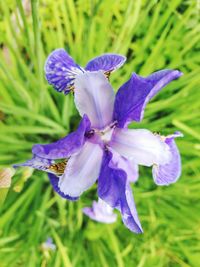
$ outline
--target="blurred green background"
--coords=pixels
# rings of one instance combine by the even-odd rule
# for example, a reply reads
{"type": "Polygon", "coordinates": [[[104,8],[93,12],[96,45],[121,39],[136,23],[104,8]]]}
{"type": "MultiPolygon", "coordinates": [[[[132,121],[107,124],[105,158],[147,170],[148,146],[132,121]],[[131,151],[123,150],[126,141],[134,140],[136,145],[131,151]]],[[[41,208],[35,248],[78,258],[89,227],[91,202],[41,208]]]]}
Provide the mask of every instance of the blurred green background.
{"type": "Polygon", "coordinates": [[[182,156],[183,169],[181,178],[177,183],[167,187],[158,187],[154,185],[149,168],[140,168],[140,179],[133,187],[134,194],[140,219],[144,229],[144,234],[136,235],[128,231],[122,224],[119,215],[117,224],[105,225],[91,221],[81,213],[81,208],[86,205],[90,205],[92,200],[96,198],[96,187],[84,193],[80,201],[74,203],[63,200],[53,192],[45,173],[36,171],[32,174],[30,170],[21,168],[13,178],[7,197],[0,207],[0,267],[38,267],[105,266],[136,267],[179,267],[200,266],[200,76],[200,15],[200,0],[136,0],[132,1],[104,0],[31,0],[27,1],[17,0],[0,0],[0,164],[2,168],[13,163],[21,162],[30,157],[32,145],[36,143],[46,143],[54,141],[76,128],[79,118],[74,106],[72,96],[67,97],[58,93],[45,81],[43,68],[46,57],[53,49],[64,47],[80,65],[84,66],[89,59],[106,52],[120,53],[128,57],[127,63],[111,76],[111,82],[115,90],[128,79],[133,71],[145,76],[157,70],[164,68],[178,69],[185,73],[183,77],[167,86],[147,107],[143,122],[139,124],[133,123],[132,127],[146,128],[166,135],[176,130],[182,131],[185,136],[177,140],[182,156]],[[41,245],[50,235],[57,247],[56,251],[48,253],[41,249],[41,245]]]}

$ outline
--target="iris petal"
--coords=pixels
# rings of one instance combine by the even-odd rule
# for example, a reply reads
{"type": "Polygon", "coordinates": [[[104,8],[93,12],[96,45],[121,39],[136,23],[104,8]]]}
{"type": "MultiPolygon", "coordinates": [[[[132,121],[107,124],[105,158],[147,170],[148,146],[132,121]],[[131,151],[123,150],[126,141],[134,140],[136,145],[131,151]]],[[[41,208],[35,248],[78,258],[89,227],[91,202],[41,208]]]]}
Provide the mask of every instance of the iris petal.
{"type": "Polygon", "coordinates": [[[165,139],[165,143],[169,146],[171,153],[172,156],[170,161],[166,164],[162,164],[153,166],[153,178],[156,184],[159,185],[168,185],[177,181],[180,176],[181,172],[181,160],[180,156],[179,151],[174,140],[174,138],[184,136],[180,133],[178,132],[174,134],[166,137],[165,139]]]}
{"type": "Polygon", "coordinates": [[[45,64],[45,68],[44,68],[47,81],[59,92],[64,92],[65,94],[69,93],[72,88],[74,83],[74,79],[76,75],[83,72],[83,71],[74,61],[68,54],[64,49],[56,49],[49,55],[47,59],[45,64]]]}
{"type": "Polygon", "coordinates": [[[98,177],[102,160],[103,152],[99,145],[88,142],[87,141],[78,154],[71,156],[68,162],[65,172],[59,181],[59,187],[62,192],[72,197],[78,197],[86,190],[94,184],[98,177]]]}
{"type": "Polygon", "coordinates": [[[127,228],[136,233],[142,233],[142,229],[137,213],[129,182],[128,182],[126,173],[121,169],[116,169],[116,165],[112,165],[112,153],[107,151],[104,155],[102,166],[100,174],[98,181],[98,194],[100,198],[113,208],[118,209],[121,213],[123,222],[127,228]]]}
{"type": "Polygon", "coordinates": [[[88,72],[78,76],[75,81],[75,103],[78,110],[81,116],[83,116],[83,114],[87,114],[91,122],[91,126],[97,129],[102,129],[108,125],[112,122],[112,118],[114,102],[114,92],[110,84],[105,77],[101,70],[97,72],[88,72]]]}
{"type": "Polygon", "coordinates": [[[87,116],[85,114],[82,119],[77,130],[71,133],[65,137],[55,142],[50,144],[42,145],[38,144],[33,146],[32,151],[32,153],[40,157],[50,159],[57,159],[66,158],[77,152],[84,145],[85,141],[85,134],[90,128],[90,122],[87,116]]]}
{"type": "Polygon", "coordinates": [[[139,174],[139,169],[137,164],[135,164],[134,160],[128,160],[122,156],[117,152],[113,150],[113,149],[109,147],[109,152],[110,150],[113,156],[112,159],[112,163],[116,168],[117,169],[121,169],[126,172],[128,181],[131,182],[136,182],[138,180],[139,174]]]}
{"type": "Polygon", "coordinates": [[[21,167],[25,166],[30,167],[35,169],[40,170],[47,172],[50,172],[49,167],[50,165],[54,164],[54,161],[50,159],[48,159],[42,158],[35,155],[34,155],[32,159],[30,159],[23,163],[17,164],[16,164],[12,167],[21,167]]]}
{"type": "Polygon", "coordinates": [[[95,58],[88,62],[85,69],[89,71],[96,71],[101,70],[107,73],[108,73],[115,70],[119,68],[125,63],[126,59],[124,56],[116,54],[105,54],[95,58]]]}
{"type": "Polygon", "coordinates": [[[70,195],[67,195],[60,191],[60,188],[58,186],[59,179],[56,175],[49,173],[48,176],[51,184],[54,190],[55,191],[63,198],[73,201],[78,200],[78,198],[74,198],[69,196],[70,195]]]}
{"type": "Polygon", "coordinates": [[[121,155],[128,159],[133,160],[137,164],[146,166],[150,166],[154,164],[168,163],[171,157],[171,154],[168,146],[158,137],[153,134],[148,130],[144,129],[122,129],[116,128],[113,135],[112,139],[109,145],[116,151],[121,155]]]}
{"type": "Polygon", "coordinates": [[[170,82],[180,77],[183,74],[177,70],[163,70],[154,73],[146,78],[140,76],[135,73],[133,73],[131,77],[125,84],[121,86],[116,95],[114,107],[114,120],[118,120],[118,127],[122,128],[126,126],[130,122],[134,120],[138,122],[142,120],[144,112],[146,105],[155,94],[157,93],[165,86],[170,82]]]}
{"type": "Polygon", "coordinates": [[[93,202],[92,207],[87,207],[83,208],[83,213],[89,217],[93,220],[104,223],[114,223],[117,219],[117,215],[113,213],[113,209],[105,202],[103,200],[99,199],[98,202],[94,201],[93,202]]]}

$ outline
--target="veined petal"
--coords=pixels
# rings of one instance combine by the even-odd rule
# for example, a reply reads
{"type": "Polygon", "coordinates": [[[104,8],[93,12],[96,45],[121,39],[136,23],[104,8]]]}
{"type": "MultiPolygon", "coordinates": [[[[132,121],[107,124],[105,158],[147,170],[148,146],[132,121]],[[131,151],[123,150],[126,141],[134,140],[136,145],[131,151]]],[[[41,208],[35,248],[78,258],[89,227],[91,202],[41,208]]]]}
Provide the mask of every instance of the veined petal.
{"type": "Polygon", "coordinates": [[[112,152],[105,152],[102,164],[100,175],[98,181],[98,194],[100,198],[113,208],[117,209],[121,212],[123,222],[127,228],[136,233],[143,233],[142,229],[137,213],[129,182],[128,183],[126,172],[121,169],[116,169],[116,165],[112,166],[112,152]]]}
{"type": "Polygon", "coordinates": [[[113,213],[113,209],[105,202],[103,200],[99,199],[98,202],[94,201],[93,202],[92,207],[87,207],[83,208],[83,213],[93,220],[104,223],[114,223],[117,219],[117,215],[113,213]]]}
{"type": "Polygon", "coordinates": [[[114,107],[114,120],[118,120],[118,127],[122,128],[126,126],[130,122],[134,120],[138,122],[142,120],[144,111],[146,105],[154,95],[160,91],[163,87],[173,80],[178,78],[183,74],[177,70],[163,70],[154,73],[148,77],[144,78],[140,76],[135,73],[133,73],[131,77],[125,84],[121,86],[116,95],[114,107]]]}
{"type": "Polygon", "coordinates": [[[81,116],[83,116],[83,114],[87,114],[91,122],[92,127],[99,129],[102,129],[108,125],[112,122],[112,118],[114,101],[114,92],[110,84],[105,77],[101,71],[97,72],[87,72],[78,76],[75,80],[75,103],[78,110],[81,116]]]}
{"type": "Polygon", "coordinates": [[[57,193],[63,198],[73,201],[77,200],[79,198],[75,198],[68,196],[70,195],[67,195],[60,191],[60,187],[59,189],[58,184],[60,178],[53,174],[49,173],[48,176],[51,184],[54,190],[57,193]]]}
{"type": "Polygon", "coordinates": [[[42,158],[38,156],[34,155],[32,159],[30,159],[23,163],[13,165],[14,168],[18,167],[22,167],[25,166],[30,167],[35,169],[40,170],[47,172],[52,172],[49,169],[50,166],[55,163],[53,160],[49,159],[42,158]]]}
{"type": "Polygon", "coordinates": [[[171,158],[171,154],[168,145],[164,142],[157,136],[153,135],[149,130],[143,129],[122,129],[116,128],[112,137],[112,139],[109,145],[111,147],[121,155],[128,159],[133,160],[137,164],[146,166],[150,166],[154,164],[164,164],[169,162],[171,158]]]}
{"type": "Polygon", "coordinates": [[[84,145],[85,141],[85,134],[90,128],[90,122],[87,116],[85,115],[84,115],[79,125],[77,130],[71,133],[65,137],[55,142],[50,144],[42,145],[38,144],[33,146],[32,151],[32,153],[40,157],[50,159],[57,159],[66,158],[77,152],[84,145]]]}
{"type": "Polygon", "coordinates": [[[113,71],[119,68],[125,63],[126,59],[126,57],[121,55],[115,54],[105,54],[95,58],[88,62],[85,69],[89,71],[96,71],[101,70],[108,74],[113,71]]]}
{"type": "Polygon", "coordinates": [[[164,138],[165,140],[164,142],[169,146],[171,154],[171,160],[166,164],[154,165],[153,168],[153,176],[154,182],[158,185],[168,185],[177,181],[180,176],[181,172],[181,160],[180,156],[179,151],[174,140],[174,138],[184,136],[179,132],[177,132],[164,138]]]}
{"type": "Polygon", "coordinates": [[[46,61],[45,66],[44,68],[47,81],[59,92],[64,92],[65,94],[69,93],[72,88],[74,83],[74,79],[76,75],[82,73],[83,71],[80,66],[77,65],[64,49],[56,49],[49,55],[46,61]]]}
{"type": "Polygon", "coordinates": [[[78,197],[86,190],[94,184],[97,179],[99,175],[103,152],[99,145],[88,142],[87,141],[78,154],[71,156],[68,162],[65,172],[59,181],[59,187],[62,192],[72,197],[78,197]]]}
{"type": "Polygon", "coordinates": [[[56,163],[52,160],[41,158],[35,155],[34,155],[32,159],[26,161],[26,162],[20,164],[16,164],[12,167],[21,167],[25,166],[30,167],[35,169],[40,170],[47,172],[48,172],[48,176],[51,184],[54,190],[55,191],[62,197],[73,201],[78,199],[79,198],[74,198],[64,194],[65,193],[61,192],[58,186],[58,182],[60,178],[59,175],[61,174],[57,173],[49,168],[56,163]]]}
{"type": "Polygon", "coordinates": [[[57,178],[58,177],[60,176],[64,173],[67,163],[67,161],[65,160],[56,164],[54,160],[42,158],[35,155],[33,155],[33,158],[26,161],[26,162],[18,164],[16,164],[13,166],[14,168],[21,167],[30,167],[35,169],[40,170],[53,174],[55,174],[57,178]]]}
{"type": "Polygon", "coordinates": [[[126,172],[128,181],[131,182],[136,182],[138,180],[139,174],[139,169],[137,164],[135,164],[134,160],[128,160],[122,156],[117,152],[111,148],[109,146],[109,150],[112,154],[113,155],[112,160],[112,164],[113,168],[115,166],[116,169],[121,169],[126,172]]]}

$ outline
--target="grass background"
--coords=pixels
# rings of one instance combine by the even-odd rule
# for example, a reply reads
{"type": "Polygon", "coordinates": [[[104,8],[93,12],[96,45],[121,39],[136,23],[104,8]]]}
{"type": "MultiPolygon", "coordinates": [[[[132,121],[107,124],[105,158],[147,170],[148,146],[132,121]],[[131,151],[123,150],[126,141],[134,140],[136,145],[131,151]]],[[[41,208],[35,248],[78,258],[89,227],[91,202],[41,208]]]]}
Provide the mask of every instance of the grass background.
{"type": "Polygon", "coordinates": [[[95,187],[85,193],[78,202],[74,203],[63,200],[56,195],[49,184],[46,174],[36,171],[32,174],[28,169],[20,169],[12,180],[12,185],[4,203],[0,208],[0,267],[71,266],[96,266],[177,267],[200,266],[200,117],[200,52],[200,26],[199,22],[200,2],[192,0],[157,1],[153,0],[118,1],[110,0],[39,0],[8,0],[0,2],[0,163],[2,167],[25,160],[31,156],[30,152],[33,144],[53,142],[76,128],[79,119],[71,96],[65,97],[53,90],[44,79],[43,65],[47,55],[55,48],[64,47],[80,65],[84,66],[91,57],[107,52],[119,53],[127,56],[127,63],[110,77],[115,90],[128,79],[133,71],[145,76],[154,71],[164,68],[176,68],[184,72],[184,76],[169,85],[148,105],[143,122],[139,124],[133,123],[132,127],[147,128],[165,135],[179,129],[185,136],[177,141],[182,156],[183,168],[181,179],[175,184],[168,187],[158,187],[153,184],[150,168],[140,168],[140,181],[133,186],[134,194],[140,219],[144,229],[144,235],[131,234],[122,224],[119,216],[117,224],[105,225],[91,221],[82,214],[81,207],[90,204],[92,199],[96,198],[95,187]],[[50,235],[58,249],[49,255],[40,249],[41,245],[50,235]]]}

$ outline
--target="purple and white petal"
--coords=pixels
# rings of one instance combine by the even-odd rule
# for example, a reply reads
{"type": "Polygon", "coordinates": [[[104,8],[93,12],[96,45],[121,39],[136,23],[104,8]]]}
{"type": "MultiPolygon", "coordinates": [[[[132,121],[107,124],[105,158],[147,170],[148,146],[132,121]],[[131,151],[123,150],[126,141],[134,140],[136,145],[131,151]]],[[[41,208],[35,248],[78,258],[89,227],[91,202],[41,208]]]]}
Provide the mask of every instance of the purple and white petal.
{"type": "Polygon", "coordinates": [[[179,151],[174,140],[174,138],[184,136],[179,132],[177,132],[173,134],[166,137],[165,138],[165,143],[169,146],[171,153],[172,156],[170,162],[166,164],[154,165],[153,168],[153,176],[154,182],[158,185],[168,185],[177,181],[180,176],[181,172],[181,160],[179,151]]]}
{"type": "Polygon", "coordinates": [[[128,123],[134,120],[138,122],[142,120],[144,112],[145,107],[152,97],[157,93],[165,86],[172,81],[180,77],[183,74],[177,70],[163,70],[154,73],[146,78],[140,76],[135,73],[133,73],[130,79],[126,83],[121,86],[116,95],[114,109],[114,120],[118,120],[118,127],[122,128],[127,126],[128,123]]]}
{"type": "Polygon", "coordinates": [[[85,68],[88,71],[96,71],[101,70],[105,72],[111,72],[119,68],[125,63],[126,59],[126,57],[121,55],[115,54],[105,54],[95,58],[88,62],[88,63],[85,68]]]}
{"type": "Polygon", "coordinates": [[[113,156],[112,159],[112,164],[114,168],[114,165],[116,169],[121,169],[126,172],[128,181],[131,182],[136,182],[138,180],[139,174],[139,168],[137,164],[135,164],[134,160],[128,160],[122,156],[117,152],[111,148],[109,146],[108,148],[110,152],[111,152],[113,156]]]}
{"type": "Polygon", "coordinates": [[[49,168],[51,165],[55,163],[53,160],[45,159],[34,155],[32,159],[28,160],[24,163],[18,164],[16,164],[12,167],[24,167],[22,166],[30,167],[35,169],[40,170],[47,172],[48,172],[48,176],[51,184],[54,190],[55,191],[62,197],[66,199],[74,201],[78,199],[79,198],[74,198],[64,194],[65,193],[61,192],[58,186],[58,182],[60,178],[61,177],[56,176],[53,171],[49,168]]]}
{"type": "Polygon", "coordinates": [[[110,84],[102,72],[101,70],[97,72],[87,72],[78,76],[75,80],[75,103],[78,110],[81,116],[87,114],[91,122],[91,126],[97,129],[102,129],[108,125],[112,122],[112,118],[114,102],[114,92],[110,84]]]}
{"type": "Polygon", "coordinates": [[[84,145],[85,141],[85,133],[90,130],[90,122],[87,116],[85,115],[84,115],[76,131],[75,131],[71,133],[65,137],[55,142],[50,144],[42,145],[38,144],[33,146],[32,151],[32,153],[40,157],[50,159],[57,159],[66,158],[70,156],[80,150],[80,148],[84,145]]]}
{"type": "Polygon", "coordinates": [[[26,162],[18,164],[13,165],[14,168],[26,166],[26,167],[30,167],[35,169],[40,170],[47,172],[52,172],[49,169],[50,165],[54,164],[55,162],[53,160],[49,159],[42,158],[38,156],[34,155],[32,159],[26,161],[26,162]]]}
{"type": "Polygon", "coordinates": [[[61,197],[69,200],[74,201],[78,200],[78,198],[74,197],[69,197],[71,196],[67,195],[60,191],[60,189],[58,185],[59,180],[60,178],[55,175],[51,173],[49,173],[48,176],[51,184],[55,192],[59,194],[61,197]]]}
{"type": "Polygon", "coordinates": [[[119,210],[122,216],[123,222],[128,229],[136,233],[141,233],[143,232],[137,213],[129,182],[128,183],[126,172],[121,169],[116,169],[116,165],[112,165],[112,153],[107,151],[104,155],[100,175],[98,181],[98,196],[110,206],[119,210]]]}
{"type": "Polygon", "coordinates": [[[83,213],[93,220],[104,223],[111,224],[109,223],[113,223],[117,220],[117,216],[114,212],[113,214],[113,208],[112,208],[105,202],[99,198],[98,201],[99,202],[93,201],[92,207],[87,207],[83,208],[83,213]]]}
{"type": "Polygon", "coordinates": [[[71,156],[67,164],[67,168],[66,168],[64,173],[60,180],[58,185],[61,191],[62,192],[72,197],[79,197],[82,193],[93,185],[96,181],[99,175],[102,159],[103,152],[101,148],[98,144],[94,144],[87,141],[83,147],[78,154],[71,156]]]}
{"type": "Polygon", "coordinates": [[[125,129],[115,128],[113,136],[111,141],[109,144],[110,147],[119,153],[119,154],[127,159],[132,160],[137,164],[147,166],[151,166],[154,164],[164,164],[169,162],[171,158],[171,153],[168,145],[164,142],[157,136],[153,135],[149,130],[143,129],[125,129]]]}
{"type": "Polygon", "coordinates": [[[46,61],[45,66],[44,68],[47,81],[59,92],[64,92],[65,94],[69,93],[74,83],[74,79],[76,75],[82,73],[83,71],[81,67],[77,65],[64,49],[56,49],[49,55],[46,61]]]}

